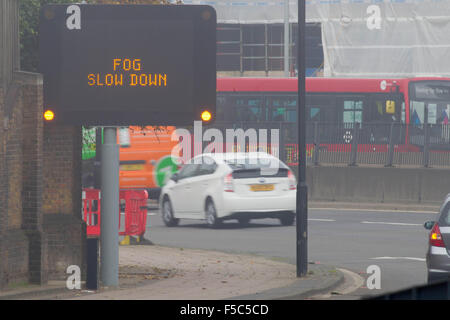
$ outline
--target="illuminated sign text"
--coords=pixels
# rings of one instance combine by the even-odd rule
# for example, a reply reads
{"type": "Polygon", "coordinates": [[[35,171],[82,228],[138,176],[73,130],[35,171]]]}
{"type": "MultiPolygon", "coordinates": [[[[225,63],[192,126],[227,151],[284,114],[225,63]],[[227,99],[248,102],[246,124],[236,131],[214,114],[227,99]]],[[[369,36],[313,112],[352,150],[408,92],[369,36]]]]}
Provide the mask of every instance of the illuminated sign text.
{"type": "MultiPolygon", "coordinates": [[[[106,74],[92,73],[87,76],[89,86],[96,86],[100,87],[105,86],[109,87],[116,86],[163,86],[167,86],[167,75],[163,74],[125,73],[110,73],[106,74]]],[[[119,71],[128,72],[141,71],[142,68],[141,59],[113,59],[113,71],[119,71]]]]}

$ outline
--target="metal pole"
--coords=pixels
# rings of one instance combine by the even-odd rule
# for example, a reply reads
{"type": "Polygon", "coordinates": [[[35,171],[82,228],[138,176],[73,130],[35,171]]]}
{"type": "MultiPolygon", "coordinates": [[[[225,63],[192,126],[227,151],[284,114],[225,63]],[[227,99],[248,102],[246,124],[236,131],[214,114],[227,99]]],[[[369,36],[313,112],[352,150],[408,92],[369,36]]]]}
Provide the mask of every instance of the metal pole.
{"type": "Polygon", "coordinates": [[[357,163],[357,151],[359,140],[361,124],[358,122],[354,124],[353,136],[352,141],[351,152],[351,156],[349,166],[357,166],[356,161],[357,163]]]}
{"type": "Polygon", "coordinates": [[[285,77],[289,77],[289,25],[289,0],[284,0],[284,73],[285,77]]]}
{"type": "Polygon", "coordinates": [[[118,251],[118,244],[119,240],[118,236],[119,202],[119,147],[117,143],[117,132],[116,128],[110,127],[104,127],[104,142],[102,146],[101,181],[101,200],[102,204],[101,211],[101,266],[100,265],[102,285],[107,286],[118,286],[118,264],[119,260],[118,251]]]}
{"type": "Polygon", "coordinates": [[[392,122],[390,127],[390,131],[389,146],[386,164],[385,163],[385,167],[391,167],[393,166],[394,148],[395,143],[394,145],[395,140],[394,135],[394,127],[396,123],[394,122],[392,122]]]}
{"type": "Polygon", "coordinates": [[[314,124],[314,137],[313,162],[315,166],[318,166],[319,164],[319,160],[318,156],[319,156],[320,143],[319,138],[319,134],[318,125],[319,125],[317,121],[315,121],[314,124]]]}
{"type": "Polygon", "coordinates": [[[305,83],[305,1],[299,0],[298,3],[298,41],[297,45],[298,63],[298,134],[299,146],[298,150],[299,154],[299,180],[297,188],[296,208],[296,240],[297,262],[297,277],[306,276],[307,272],[307,213],[307,196],[306,173],[306,138],[305,83]]]}
{"type": "Polygon", "coordinates": [[[429,167],[429,128],[429,124],[428,123],[424,123],[424,139],[423,158],[423,166],[425,167],[429,167]]]}
{"type": "Polygon", "coordinates": [[[100,127],[96,127],[96,154],[94,162],[94,189],[100,189],[101,187],[101,155],[102,135],[102,128],[100,127]]]}

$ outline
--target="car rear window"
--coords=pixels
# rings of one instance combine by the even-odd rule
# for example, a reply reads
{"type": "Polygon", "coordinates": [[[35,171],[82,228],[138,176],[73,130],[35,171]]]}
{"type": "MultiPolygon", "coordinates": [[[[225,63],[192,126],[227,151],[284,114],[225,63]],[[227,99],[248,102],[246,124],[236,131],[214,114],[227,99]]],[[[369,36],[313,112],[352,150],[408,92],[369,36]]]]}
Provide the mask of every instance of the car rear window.
{"type": "Polygon", "coordinates": [[[450,201],[448,201],[441,211],[441,214],[438,222],[440,226],[450,226],[450,201]]]}
{"type": "Polygon", "coordinates": [[[240,178],[246,178],[269,177],[287,177],[289,171],[288,167],[281,162],[275,159],[253,159],[244,158],[240,159],[233,159],[225,161],[228,165],[233,171],[233,178],[239,179],[240,178]]]}

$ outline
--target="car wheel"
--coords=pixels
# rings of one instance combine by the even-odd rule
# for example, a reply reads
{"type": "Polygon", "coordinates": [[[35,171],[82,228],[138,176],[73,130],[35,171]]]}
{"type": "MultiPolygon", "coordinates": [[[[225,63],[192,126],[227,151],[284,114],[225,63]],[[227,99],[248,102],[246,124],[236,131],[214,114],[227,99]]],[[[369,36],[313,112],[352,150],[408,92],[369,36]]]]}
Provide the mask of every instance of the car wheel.
{"type": "Polygon", "coordinates": [[[162,217],[164,224],[168,227],[173,227],[178,225],[179,221],[179,219],[174,218],[172,206],[170,200],[167,198],[165,198],[162,205],[162,217]]]}
{"type": "Polygon", "coordinates": [[[211,201],[213,200],[208,200],[205,207],[205,217],[207,225],[212,228],[216,228],[220,226],[221,225],[221,221],[217,216],[216,210],[213,202],[211,201]]]}
{"type": "Polygon", "coordinates": [[[293,214],[291,215],[287,215],[279,218],[280,222],[283,226],[292,226],[295,220],[295,216],[293,214]]]}
{"type": "Polygon", "coordinates": [[[237,219],[239,223],[239,224],[243,226],[247,226],[250,222],[250,219],[248,218],[239,218],[237,219]]]}

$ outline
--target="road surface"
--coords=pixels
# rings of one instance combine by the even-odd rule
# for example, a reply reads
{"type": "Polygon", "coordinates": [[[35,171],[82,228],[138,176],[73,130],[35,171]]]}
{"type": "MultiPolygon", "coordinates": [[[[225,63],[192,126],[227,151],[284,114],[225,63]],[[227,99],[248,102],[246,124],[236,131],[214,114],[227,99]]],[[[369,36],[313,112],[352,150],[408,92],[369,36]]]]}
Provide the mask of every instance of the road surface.
{"type": "MultiPolygon", "coordinates": [[[[357,298],[368,295],[376,295],[427,283],[425,259],[428,231],[423,228],[423,223],[428,220],[433,220],[436,214],[428,212],[395,212],[370,210],[308,209],[308,261],[335,266],[359,275],[364,281],[360,288],[348,294],[349,298],[357,298]],[[366,289],[368,275],[366,271],[370,265],[379,266],[381,274],[381,289],[366,289]]],[[[157,245],[224,251],[222,252],[253,254],[273,258],[295,264],[296,260],[295,251],[295,226],[289,227],[281,226],[278,221],[273,219],[253,220],[246,228],[233,221],[226,222],[219,230],[209,229],[203,221],[181,220],[178,227],[168,228],[163,225],[161,217],[158,213],[149,217],[145,237],[157,245]]]]}

